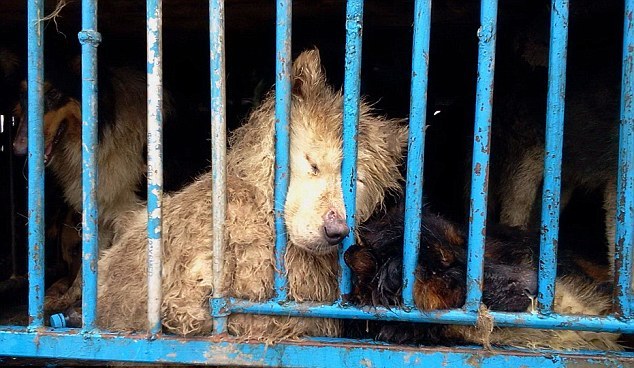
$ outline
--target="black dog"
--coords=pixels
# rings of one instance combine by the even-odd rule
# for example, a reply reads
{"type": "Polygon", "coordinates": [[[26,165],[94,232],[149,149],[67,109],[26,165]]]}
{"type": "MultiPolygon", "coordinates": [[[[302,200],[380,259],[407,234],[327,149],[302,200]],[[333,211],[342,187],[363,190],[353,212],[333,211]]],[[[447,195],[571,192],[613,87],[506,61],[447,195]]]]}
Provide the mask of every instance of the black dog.
{"type": "MultiPolygon", "coordinates": [[[[403,205],[398,206],[366,222],[360,229],[361,245],[354,245],[345,253],[345,261],[354,273],[352,301],[360,305],[385,306],[397,306],[401,303],[403,234],[403,205]]],[[[570,331],[557,334],[544,330],[516,329],[495,329],[484,342],[474,327],[433,324],[423,324],[399,322],[351,322],[346,325],[347,336],[370,338],[398,343],[439,344],[489,343],[531,347],[536,346],[559,348],[612,348],[617,335],[570,331]],[[583,334],[594,334],[592,338],[583,334]]],[[[466,280],[467,240],[464,232],[455,224],[425,209],[422,219],[420,254],[414,288],[415,305],[421,310],[450,309],[462,307],[466,297],[466,280]]],[[[536,235],[514,228],[505,227],[495,228],[489,227],[486,242],[484,276],[483,303],[491,310],[514,312],[526,311],[535,306],[539,244],[536,235]]],[[[585,271],[586,263],[578,262],[566,255],[561,255],[559,264],[555,310],[568,313],[605,314],[610,308],[609,286],[595,282],[585,271]]]]}

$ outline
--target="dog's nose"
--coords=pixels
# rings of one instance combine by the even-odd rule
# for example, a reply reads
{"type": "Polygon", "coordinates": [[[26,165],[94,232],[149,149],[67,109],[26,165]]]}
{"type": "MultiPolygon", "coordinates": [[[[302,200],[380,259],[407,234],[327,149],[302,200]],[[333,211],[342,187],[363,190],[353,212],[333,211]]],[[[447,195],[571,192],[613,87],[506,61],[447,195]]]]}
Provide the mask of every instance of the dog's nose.
{"type": "Polygon", "coordinates": [[[13,146],[13,150],[15,155],[25,155],[27,152],[27,138],[24,136],[18,136],[14,138],[13,146]]]}
{"type": "Polygon", "coordinates": [[[333,245],[339,244],[349,233],[349,229],[346,223],[345,217],[340,216],[337,211],[331,209],[323,216],[324,222],[324,233],[326,241],[330,244],[333,245]]]}

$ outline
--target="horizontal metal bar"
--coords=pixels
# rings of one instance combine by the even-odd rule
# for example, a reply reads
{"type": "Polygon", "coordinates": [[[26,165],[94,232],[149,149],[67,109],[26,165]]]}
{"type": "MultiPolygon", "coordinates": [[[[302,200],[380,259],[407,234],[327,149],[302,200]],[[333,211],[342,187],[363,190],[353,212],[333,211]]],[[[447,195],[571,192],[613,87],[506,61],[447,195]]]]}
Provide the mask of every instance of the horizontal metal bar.
{"type": "MultiPolygon", "coordinates": [[[[258,314],[328,318],[340,318],[415,322],[438,323],[448,323],[466,325],[474,325],[478,318],[478,313],[459,309],[427,311],[421,311],[415,310],[407,311],[395,308],[390,309],[383,307],[366,307],[360,308],[337,303],[331,304],[326,304],[305,302],[301,303],[289,302],[281,304],[273,301],[261,303],[242,300],[231,299],[228,307],[232,313],[258,314]]],[[[546,329],[599,331],[611,332],[630,333],[634,332],[634,323],[629,320],[620,319],[610,316],[562,315],[554,313],[547,315],[526,312],[520,313],[489,311],[488,313],[493,319],[495,325],[502,327],[524,327],[546,329]]]]}
{"type": "Polygon", "coordinates": [[[389,368],[401,366],[426,368],[446,366],[459,367],[485,366],[490,367],[545,367],[549,368],[568,367],[630,367],[634,365],[634,353],[575,352],[571,353],[533,351],[514,349],[497,349],[494,354],[478,347],[464,347],[458,348],[391,346],[379,343],[357,342],[345,339],[311,339],[273,344],[239,342],[228,337],[223,340],[206,338],[186,340],[169,336],[154,340],[148,339],[146,335],[134,334],[123,335],[116,334],[82,335],[72,331],[58,332],[29,333],[22,329],[0,330],[0,356],[29,357],[50,357],[58,359],[74,359],[112,361],[123,360],[140,363],[144,362],[187,363],[216,365],[272,367],[307,367],[320,368],[370,366],[374,368],[389,368]]]}
{"type": "Polygon", "coordinates": [[[552,0],[551,18],[547,102],[546,131],[544,161],[544,179],[542,201],[540,252],[538,292],[539,309],[543,313],[549,313],[553,307],[555,295],[555,286],[557,262],[557,249],[559,226],[561,183],[564,117],[566,74],[566,63],[568,36],[568,19],[569,7],[568,0],[552,0]]]}

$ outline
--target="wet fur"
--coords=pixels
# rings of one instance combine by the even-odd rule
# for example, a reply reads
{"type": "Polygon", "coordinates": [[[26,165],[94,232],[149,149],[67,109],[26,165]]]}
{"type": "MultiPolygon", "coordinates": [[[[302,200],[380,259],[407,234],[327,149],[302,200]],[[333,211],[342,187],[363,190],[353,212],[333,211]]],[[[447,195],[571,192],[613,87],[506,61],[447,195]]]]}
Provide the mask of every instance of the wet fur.
{"type": "MultiPolygon", "coordinates": [[[[490,334],[476,327],[467,326],[394,322],[350,322],[346,333],[355,337],[368,337],[400,343],[431,344],[461,344],[506,345],[531,348],[621,350],[618,334],[577,331],[564,331],[510,328],[494,328],[490,334]]],[[[354,274],[354,300],[357,304],[392,306],[401,304],[403,233],[403,209],[399,206],[384,215],[367,222],[360,230],[361,245],[355,245],[346,252],[345,259],[354,274]]],[[[422,220],[421,249],[414,292],[415,305],[422,310],[462,308],[466,295],[466,236],[458,226],[425,210],[422,220]]],[[[516,312],[531,310],[537,289],[538,239],[533,235],[515,228],[501,227],[488,227],[485,256],[483,302],[489,310],[516,312]]],[[[556,286],[555,311],[566,314],[602,315],[611,311],[610,286],[597,282],[585,271],[587,264],[577,264],[574,258],[564,254],[560,256],[556,286]]]]}
{"type": "MultiPolygon", "coordinates": [[[[343,211],[341,183],[342,129],[342,96],[326,84],[317,50],[303,52],[293,64],[293,91],[290,126],[290,180],[285,210],[285,217],[289,238],[285,259],[288,281],[288,295],[290,300],[328,302],[338,298],[336,246],[326,247],[316,231],[323,227],[323,214],[330,210],[343,211]]],[[[273,297],[274,258],[273,193],[274,167],[274,96],[272,92],[249,117],[244,125],[232,134],[227,159],[227,208],[224,274],[224,292],[231,296],[257,301],[273,297]]],[[[210,333],[211,324],[208,299],[212,293],[211,208],[211,171],[176,194],[165,196],[163,207],[163,285],[162,317],[165,330],[182,335],[210,333]]],[[[117,330],[147,330],[146,209],[122,217],[111,249],[106,251],[99,261],[98,323],[102,328],[117,330]]],[[[398,191],[402,180],[397,168],[401,162],[407,138],[407,130],[397,122],[377,117],[364,102],[360,108],[358,164],[359,180],[357,199],[357,221],[364,221],[382,202],[386,192],[398,191]]],[[[307,335],[338,336],[341,328],[338,320],[244,315],[230,315],[228,331],[240,337],[270,341],[307,335]]]]}

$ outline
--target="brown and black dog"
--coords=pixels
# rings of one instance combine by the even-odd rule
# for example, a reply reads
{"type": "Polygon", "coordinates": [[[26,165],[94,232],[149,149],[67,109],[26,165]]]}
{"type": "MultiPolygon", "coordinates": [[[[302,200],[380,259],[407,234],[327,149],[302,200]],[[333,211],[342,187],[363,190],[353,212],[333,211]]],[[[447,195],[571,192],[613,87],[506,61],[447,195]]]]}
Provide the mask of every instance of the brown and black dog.
{"type": "MultiPolygon", "coordinates": [[[[471,326],[393,322],[349,322],[349,336],[372,338],[400,343],[427,344],[485,344],[562,349],[620,349],[618,334],[577,331],[558,331],[512,328],[496,328],[487,332],[471,326]]],[[[353,272],[353,302],[361,305],[382,306],[398,306],[401,302],[403,237],[403,206],[399,205],[363,225],[360,229],[361,245],[354,245],[345,254],[345,260],[353,272]]],[[[467,240],[465,234],[459,226],[425,209],[422,220],[420,253],[414,290],[415,304],[422,311],[462,308],[466,297],[466,280],[467,240]]],[[[495,228],[489,227],[486,242],[484,276],[483,303],[490,310],[514,312],[533,310],[535,306],[539,244],[536,236],[518,229],[505,227],[495,228]]],[[[561,313],[599,315],[608,313],[611,307],[610,286],[596,281],[584,271],[586,265],[564,254],[560,256],[556,286],[555,311],[561,313]]]]}
{"type": "MultiPolygon", "coordinates": [[[[99,69],[98,141],[96,152],[97,170],[97,200],[99,219],[99,248],[104,249],[109,246],[112,236],[112,222],[119,213],[135,208],[140,201],[138,194],[146,169],[145,155],[147,124],[145,74],[129,69],[112,69],[103,67],[99,69]]],[[[82,212],[82,124],[80,62],[77,58],[62,62],[49,62],[45,70],[43,131],[44,137],[44,162],[59,184],[65,202],[77,213],[82,212]]],[[[19,155],[27,154],[28,110],[26,81],[21,83],[20,98],[13,114],[19,119],[19,126],[13,144],[14,154],[19,155]]],[[[61,297],[47,297],[45,311],[50,312],[64,309],[80,298],[80,276],[75,279],[70,290],[61,297]]]]}

